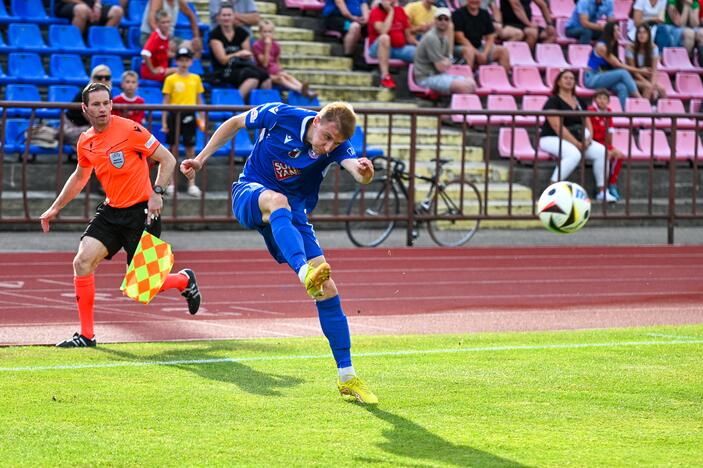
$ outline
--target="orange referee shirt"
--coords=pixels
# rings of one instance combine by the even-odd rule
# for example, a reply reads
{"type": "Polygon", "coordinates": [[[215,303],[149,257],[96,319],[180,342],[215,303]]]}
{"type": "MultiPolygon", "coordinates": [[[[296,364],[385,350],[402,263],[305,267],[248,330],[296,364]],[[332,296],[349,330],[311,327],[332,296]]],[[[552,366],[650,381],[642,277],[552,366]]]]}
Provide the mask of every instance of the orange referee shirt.
{"type": "Polygon", "coordinates": [[[81,134],[77,143],[78,164],[84,168],[94,168],[98,179],[105,190],[107,205],[116,208],[125,208],[147,200],[152,192],[152,188],[147,160],[161,144],[141,125],[131,120],[113,115],[109,124],[103,132],[96,132],[93,127],[81,134]]]}

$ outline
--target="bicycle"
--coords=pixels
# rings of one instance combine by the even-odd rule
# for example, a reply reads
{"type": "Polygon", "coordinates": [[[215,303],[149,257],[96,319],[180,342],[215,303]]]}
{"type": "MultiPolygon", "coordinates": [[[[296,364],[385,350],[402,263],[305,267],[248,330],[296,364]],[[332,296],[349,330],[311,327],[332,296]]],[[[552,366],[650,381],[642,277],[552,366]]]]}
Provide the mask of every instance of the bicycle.
{"type": "MultiPolygon", "coordinates": [[[[432,219],[416,219],[412,238],[418,238],[420,225],[426,222],[428,231],[434,242],[441,246],[453,247],[463,245],[471,239],[479,227],[480,219],[459,219],[464,216],[480,214],[482,205],[480,192],[472,182],[455,178],[449,181],[442,181],[444,168],[451,160],[441,158],[433,160],[436,164],[435,172],[429,177],[418,175],[414,176],[416,180],[429,183],[426,196],[413,207],[415,215],[433,215],[432,219]]],[[[405,171],[405,162],[391,157],[390,164],[390,175],[386,172],[388,159],[377,157],[374,161],[376,176],[370,185],[358,187],[353,194],[346,211],[347,215],[360,216],[365,219],[346,222],[346,232],[353,244],[359,247],[376,247],[388,238],[396,225],[397,220],[377,219],[381,217],[396,216],[407,211],[408,189],[406,182],[410,180],[410,174],[405,171]],[[405,207],[401,202],[401,195],[406,200],[405,207]],[[383,166],[376,164],[379,160],[384,162],[383,166]]]]}

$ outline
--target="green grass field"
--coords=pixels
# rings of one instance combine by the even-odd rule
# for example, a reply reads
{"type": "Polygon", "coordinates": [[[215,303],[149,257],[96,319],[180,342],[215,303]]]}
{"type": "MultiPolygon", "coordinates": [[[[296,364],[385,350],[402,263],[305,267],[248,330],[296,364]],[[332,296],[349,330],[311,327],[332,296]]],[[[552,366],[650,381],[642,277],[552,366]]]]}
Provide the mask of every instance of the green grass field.
{"type": "Polygon", "coordinates": [[[636,465],[699,466],[703,460],[703,326],[690,326],[568,332],[380,337],[354,337],[355,368],[382,400],[377,407],[367,407],[343,400],[336,392],[334,367],[325,339],[277,339],[242,341],[105,345],[93,350],[62,350],[45,347],[0,348],[0,466],[90,465],[172,465],[481,466],[629,466],[636,465]]]}

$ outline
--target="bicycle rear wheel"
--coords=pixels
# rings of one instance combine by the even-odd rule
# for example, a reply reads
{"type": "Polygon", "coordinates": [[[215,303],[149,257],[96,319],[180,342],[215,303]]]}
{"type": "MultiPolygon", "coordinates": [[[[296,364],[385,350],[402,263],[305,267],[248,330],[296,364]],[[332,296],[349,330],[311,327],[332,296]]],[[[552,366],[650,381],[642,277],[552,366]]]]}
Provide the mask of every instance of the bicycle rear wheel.
{"type": "Polygon", "coordinates": [[[478,229],[480,220],[476,219],[458,220],[449,218],[457,216],[477,215],[481,213],[481,199],[480,192],[472,182],[456,180],[443,185],[438,186],[436,196],[433,201],[430,213],[438,215],[439,219],[428,221],[428,230],[431,237],[438,245],[450,247],[460,246],[468,242],[478,229]]]}
{"type": "Polygon", "coordinates": [[[384,220],[379,218],[387,215],[398,215],[400,208],[397,190],[392,182],[388,183],[386,178],[374,180],[370,185],[361,186],[355,191],[348,205],[346,215],[362,216],[366,219],[355,221],[347,221],[345,225],[348,236],[354,245],[361,247],[375,247],[382,243],[388,237],[395,226],[395,221],[384,220]]]}

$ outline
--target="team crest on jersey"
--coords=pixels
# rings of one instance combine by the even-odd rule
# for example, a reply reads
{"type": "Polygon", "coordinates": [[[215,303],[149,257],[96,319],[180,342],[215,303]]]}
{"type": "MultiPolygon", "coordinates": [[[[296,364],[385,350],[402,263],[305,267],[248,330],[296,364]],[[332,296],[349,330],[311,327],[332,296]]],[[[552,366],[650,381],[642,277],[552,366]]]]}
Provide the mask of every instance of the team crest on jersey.
{"type": "Polygon", "coordinates": [[[258,116],[258,112],[256,108],[252,108],[250,111],[250,121],[252,122],[256,121],[256,120],[258,116]]]}
{"type": "Polygon", "coordinates": [[[288,156],[293,159],[297,158],[301,153],[301,151],[300,149],[296,149],[288,152],[288,156]]]}
{"type": "Polygon", "coordinates": [[[316,160],[321,156],[314,152],[314,151],[311,147],[308,152],[308,155],[311,159],[316,160]]]}
{"type": "Polygon", "coordinates": [[[356,155],[355,149],[354,148],[350,146],[349,148],[348,146],[347,152],[350,156],[355,157],[356,155]]]}
{"type": "Polygon", "coordinates": [[[273,166],[274,170],[277,180],[283,180],[300,175],[301,171],[298,169],[279,161],[273,161],[273,166]]]}
{"type": "Polygon", "coordinates": [[[124,164],[125,160],[124,155],[122,151],[118,151],[120,152],[114,152],[109,154],[109,158],[112,165],[118,169],[122,168],[124,164]]]}

